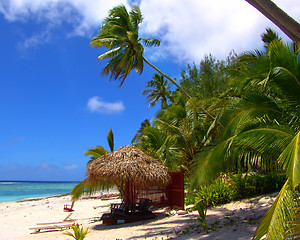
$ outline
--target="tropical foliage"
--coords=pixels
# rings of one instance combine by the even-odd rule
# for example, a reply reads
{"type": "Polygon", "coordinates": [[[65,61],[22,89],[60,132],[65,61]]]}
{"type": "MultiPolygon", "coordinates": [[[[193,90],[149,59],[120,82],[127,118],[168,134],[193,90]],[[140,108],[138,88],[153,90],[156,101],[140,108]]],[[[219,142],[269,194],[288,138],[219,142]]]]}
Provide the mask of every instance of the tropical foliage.
{"type": "Polygon", "coordinates": [[[98,35],[90,41],[93,47],[105,47],[109,50],[98,57],[109,60],[103,70],[102,74],[110,74],[111,79],[121,80],[121,85],[132,69],[141,74],[145,62],[159,72],[146,85],[151,88],[144,92],[151,107],[160,101],[161,108],[152,121],[145,120],[131,142],[144,151],[159,159],[172,171],[182,167],[186,170],[191,190],[203,188],[218,177],[220,173],[229,172],[240,173],[236,175],[232,174],[232,180],[236,182],[236,193],[241,197],[246,196],[250,177],[245,172],[284,173],[286,181],[279,193],[277,198],[257,230],[254,239],[278,239],[297,233],[297,217],[299,213],[299,203],[295,194],[300,180],[300,120],[300,61],[299,46],[295,44],[285,44],[270,28],[262,35],[265,49],[252,51],[237,55],[233,51],[226,60],[217,60],[211,55],[206,56],[200,63],[199,68],[194,63],[182,71],[180,84],[162,72],[144,58],[144,46],[159,46],[159,39],[147,39],[139,37],[139,25],[142,21],[142,16],[139,8],[135,6],[129,13],[124,6],[120,5],[112,9],[103,23],[98,35]],[[165,78],[178,88],[171,92],[165,78]]]}
{"type": "Polygon", "coordinates": [[[143,72],[144,62],[156,70],[160,74],[165,77],[171,82],[188,97],[190,97],[176,82],[175,80],[166,75],[144,58],[144,48],[142,44],[148,47],[156,46],[160,46],[160,40],[152,38],[141,38],[139,35],[139,26],[142,22],[142,15],[138,6],[133,6],[131,11],[129,13],[124,5],[119,5],[110,10],[109,15],[104,21],[97,36],[92,39],[91,46],[96,47],[105,47],[109,50],[98,57],[99,60],[106,59],[110,59],[103,69],[102,74],[106,75],[110,74],[110,78],[115,80],[119,79],[121,82],[120,86],[122,85],[129,73],[133,70],[141,74],[143,72]]]}
{"type": "MultiPolygon", "coordinates": [[[[189,65],[182,73],[181,83],[189,93],[193,91],[194,98],[187,99],[182,97],[181,93],[176,91],[172,95],[174,100],[172,104],[163,109],[153,120],[153,125],[145,128],[139,134],[139,138],[135,143],[141,148],[158,158],[170,167],[184,167],[187,171],[192,173],[191,180],[191,189],[207,184],[222,172],[233,171],[250,172],[285,172],[287,181],[281,190],[276,201],[262,222],[256,233],[255,240],[265,236],[269,239],[274,239],[275,234],[281,238],[290,229],[298,204],[295,197],[295,188],[299,185],[300,127],[299,121],[300,95],[300,70],[299,47],[295,44],[284,44],[272,30],[268,29],[262,36],[265,49],[261,51],[257,50],[244,53],[239,56],[232,55],[227,59],[227,63],[220,61],[215,61],[212,56],[205,58],[198,69],[189,65]],[[215,120],[207,117],[199,106],[203,106],[216,116],[215,120]],[[212,85],[204,84],[210,80],[216,82],[212,85]]],[[[242,197],[246,182],[237,176],[235,180],[239,183],[239,193],[242,197]]]]}
{"type": "Polygon", "coordinates": [[[168,101],[173,101],[172,92],[170,89],[170,83],[169,83],[165,80],[164,76],[157,74],[155,74],[152,80],[150,80],[146,83],[146,87],[149,87],[153,89],[150,89],[144,90],[142,94],[147,95],[147,103],[151,102],[150,103],[149,106],[154,107],[159,100],[161,105],[161,110],[162,110],[168,106],[168,101]]]}
{"type": "Polygon", "coordinates": [[[222,137],[217,145],[209,151],[200,155],[195,159],[199,166],[194,173],[194,182],[202,183],[207,180],[212,178],[222,171],[231,170],[230,167],[242,162],[253,169],[266,171],[270,167],[277,170],[281,166],[285,169],[288,180],[282,189],[276,201],[263,220],[257,231],[255,239],[259,239],[266,235],[268,239],[274,239],[275,234],[282,237],[292,214],[295,203],[292,194],[300,179],[299,162],[300,150],[299,134],[300,80],[299,49],[294,45],[286,45],[278,40],[273,40],[265,53],[257,51],[241,55],[233,68],[232,77],[237,87],[237,80],[243,87],[222,99],[221,107],[226,109],[220,119],[224,126],[222,137]]]}

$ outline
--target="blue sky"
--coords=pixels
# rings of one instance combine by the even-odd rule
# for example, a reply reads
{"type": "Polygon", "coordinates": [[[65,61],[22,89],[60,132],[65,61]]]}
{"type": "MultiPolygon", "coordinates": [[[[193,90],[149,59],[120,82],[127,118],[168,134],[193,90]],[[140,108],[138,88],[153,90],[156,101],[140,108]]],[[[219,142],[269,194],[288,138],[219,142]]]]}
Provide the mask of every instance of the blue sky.
{"type": "MultiPolygon", "coordinates": [[[[143,120],[152,118],[158,108],[147,108],[146,97],[142,95],[146,82],[151,79],[155,72],[147,66],[141,76],[132,72],[121,88],[118,88],[119,82],[109,81],[109,77],[100,77],[100,73],[105,63],[96,59],[105,49],[90,48],[90,39],[97,34],[102,19],[106,16],[109,9],[120,3],[127,5],[131,4],[125,1],[83,0],[5,0],[0,2],[0,27],[2,32],[0,43],[0,77],[1,81],[0,94],[1,118],[0,123],[0,180],[83,180],[85,172],[85,165],[89,158],[84,156],[84,150],[100,145],[108,149],[106,138],[107,131],[112,128],[115,139],[115,148],[129,144],[143,120]]],[[[141,35],[160,38],[163,44],[159,47],[146,51],[145,56],[159,68],[171,76],[179,78],[181,69],[191,62],[199,63],[205,54],[211,53],[219,58],[225,58],[232,49],[238,52],[261,47],[260,35],[267,26],[279,30],[243,0],[229,0],[225,6],[222,0],[215,0],[210,2],[193,0],[181,1],[141,0],[140,4],[144,19],[141,29],[141,35]]],[[[292,0],[276,1],[276,3],[299,21],[300,7],[292,0]]]]}

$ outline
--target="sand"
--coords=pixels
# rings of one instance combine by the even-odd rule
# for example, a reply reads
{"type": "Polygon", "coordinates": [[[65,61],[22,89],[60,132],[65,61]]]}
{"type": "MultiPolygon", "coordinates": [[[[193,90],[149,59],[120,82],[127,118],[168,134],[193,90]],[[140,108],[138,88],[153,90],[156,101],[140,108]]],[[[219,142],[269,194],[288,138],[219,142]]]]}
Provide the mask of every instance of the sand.
{"type": "MultiPolygon", "coordinates": [[[[74,206],[74,211],[71,217],[85,228],[89,228],[89,234],[84,238],[88,240],[97,239],[200,239],[231,239],[242,240],[252,239],[259,221],[273,202],[277,194],[271,194],[215,207],[208,210],[207,215],[208,225],[210,229],[208,234],[205,233],[199,224],[197,211],[189,211],[185,212],[166,209],[156,209],[157,218],[156,219],[133,223],[108,226],[104,226],[100,220],[102,214],[109,211],[110,204],[120,202],[120,199],[111,199],[107,200],[93,199],[83,199],[76,202],[74,206]]],[[[62,221],[69,213],[63,211],[64,204],[71,204],[70,196],[61,196],[55,197],[43,198],[29,201],[5,203],[0,204],[0,224],[1,228],[0,235],[1,240],[61,239],[74,239],[70,237],[61,233],[71,230],[60,231],[47,231],[33,234],[33,230],[28,229],[31,227],[35,227],[37,223],[53,222],[62,221]]]]}

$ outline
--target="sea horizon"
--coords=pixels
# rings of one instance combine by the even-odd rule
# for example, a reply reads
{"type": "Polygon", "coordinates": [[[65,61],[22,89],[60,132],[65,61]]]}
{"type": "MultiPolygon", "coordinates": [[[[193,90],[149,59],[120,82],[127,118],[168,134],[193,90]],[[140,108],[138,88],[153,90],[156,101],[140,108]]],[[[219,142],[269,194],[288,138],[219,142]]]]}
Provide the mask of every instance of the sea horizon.
{"type": "Polygon", "coordinates": [[[22,201],[27,199],[36,198],[48,197],[69,194],[76,184],[81,181],[31,181],[11,180],[0,180],[0,203],[9,202],[22,201]]]}

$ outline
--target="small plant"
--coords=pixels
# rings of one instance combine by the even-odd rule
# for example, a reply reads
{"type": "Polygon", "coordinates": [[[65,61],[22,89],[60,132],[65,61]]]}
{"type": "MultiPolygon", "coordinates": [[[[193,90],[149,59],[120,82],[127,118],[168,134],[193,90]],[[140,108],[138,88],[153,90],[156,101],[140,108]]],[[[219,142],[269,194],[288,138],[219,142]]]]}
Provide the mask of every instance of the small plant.
{"type": "Polygon", "coordinates": [[[205,232],[208,233],[207,222],[206,220],[207,208],[206,204],[202,202],[198,202],[198,204],[196,206],[197,210],[199,214],[199,218],[198,219],[202,226],[205,232]]]}
{"type": "Polygon", "coordinates": [[[71,226],[71,227],[73,231],[73,233],[69,232],[63,233],[65,235],[73,237],[76,240],[83,240],[86,236],[88,233],[88,227],[85,231],[82,226],[81,229],[78,223],[76,224],[71,226]]]}

